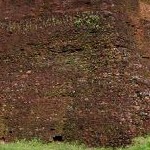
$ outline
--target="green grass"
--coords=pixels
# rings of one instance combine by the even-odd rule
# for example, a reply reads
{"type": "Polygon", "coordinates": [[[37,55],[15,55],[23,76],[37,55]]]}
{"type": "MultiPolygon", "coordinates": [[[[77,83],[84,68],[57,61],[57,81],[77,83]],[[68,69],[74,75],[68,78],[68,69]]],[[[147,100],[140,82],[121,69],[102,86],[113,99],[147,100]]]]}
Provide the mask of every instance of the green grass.
{"type": "MultiPolygon", "coordinates": [[[[33,140],[29,142],[22,140],[23,141],[14,142],[16,143],[2,144],[0,146],[0,150],[114,150],[111,148],[88,148],[84,145],[80,145],[76,143],[72,144],[66,143],[54,143],[44,144],[41,142],[37,140],[33,140]]],[[[118,148],[115,150],[150,150],[150,136],[148,136],[144,138],[144,137],[137,138],[133,140],[133,144],[125,148],[118,148]]]]}

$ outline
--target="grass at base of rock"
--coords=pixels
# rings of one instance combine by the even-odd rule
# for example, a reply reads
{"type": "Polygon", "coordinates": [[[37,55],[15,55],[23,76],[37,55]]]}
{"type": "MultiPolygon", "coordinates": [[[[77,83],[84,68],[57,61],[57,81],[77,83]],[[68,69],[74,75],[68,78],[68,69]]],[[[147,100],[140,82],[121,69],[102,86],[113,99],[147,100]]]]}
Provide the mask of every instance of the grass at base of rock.
{"type": "MultiPolygon", "coordinates": [[[[76,143],[63,143],[54,142],[46,144],[43,144],[41,141],[37,140],[28,141],[22,140],[23,141],[19,141],[14,143],[2,144],[0,144],[0,150],[113,150],[113,148],[88,148],[84,145],[80,145],[76,143]]],[[[117,148],[114,150],[150,150],[150,136],[145,136],[147,137],[140,137],[133,140],[133,144],[130,145],[125,148],[117,148]]]]}

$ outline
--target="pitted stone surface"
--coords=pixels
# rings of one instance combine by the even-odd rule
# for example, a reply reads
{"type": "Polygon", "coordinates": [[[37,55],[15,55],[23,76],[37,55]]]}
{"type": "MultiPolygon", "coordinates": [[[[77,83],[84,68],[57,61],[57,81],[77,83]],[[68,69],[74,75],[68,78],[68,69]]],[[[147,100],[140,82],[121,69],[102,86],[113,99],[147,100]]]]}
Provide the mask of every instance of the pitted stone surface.
{"type": "Polygon", "coordinates": [[[7,141],[11,141],[24,138],[31,139],[35,137],[48,141],[53,141],[55,137],[60,137],[64,140],[69,141],[78,140],[92,146],[117,146],[129,144],[132,138],[139,135],[150,133],[150,85],[150,57],[149,48],[150,40],[149,35],[150,29],[150,25],[148,9],[150,5],[146,1],[130,0],[66,0],[62,1],[36,0],[16,0],[12,1],[8,0],[4,2],[0,0],[0,86],[0,105],[1,109],[0,116],[0,138],[7,141]]]}

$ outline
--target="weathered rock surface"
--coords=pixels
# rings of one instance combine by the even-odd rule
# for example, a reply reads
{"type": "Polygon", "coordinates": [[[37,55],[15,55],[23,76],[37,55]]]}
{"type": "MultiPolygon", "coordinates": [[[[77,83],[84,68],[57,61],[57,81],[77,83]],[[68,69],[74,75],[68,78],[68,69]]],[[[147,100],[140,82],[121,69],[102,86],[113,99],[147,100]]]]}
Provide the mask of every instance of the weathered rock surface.
{"type": "Polygon", "coordinates": [[[1,108],[0,117],[0,138],[10,142],[16,138],[20,139],[24,138],[31,139],[35,137],[48,141],[57,140],[78,140],[92,146],[116,146],[129,144],[131,139],[136,136],[150,133],[150,46],[150,5],[148,1],[128,0],[65,0],[61,1],[39,0],[8,0],[6,1],[0,1],[0,82],[0,104],[1,108]]]}

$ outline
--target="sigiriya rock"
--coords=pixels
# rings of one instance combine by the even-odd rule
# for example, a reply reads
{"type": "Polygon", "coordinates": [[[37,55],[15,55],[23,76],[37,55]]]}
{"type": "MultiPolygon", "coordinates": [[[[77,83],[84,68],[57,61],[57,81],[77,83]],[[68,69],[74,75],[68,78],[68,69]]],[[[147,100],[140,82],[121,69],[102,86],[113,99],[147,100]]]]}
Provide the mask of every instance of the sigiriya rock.
{"type": "Polygon", "coordinates": [[[55,140],[66,141],[79,141],[91,146],[119,146],[129,144],[132,138],[137,136],[150,134],[150,0],[0,0],[0,138],[8,142],[18,139],[25,139],[29,140],[35,137],[48,142],[55,140]]]}

